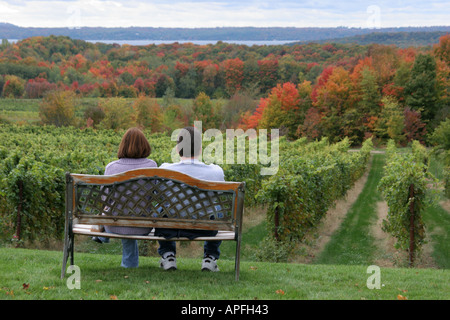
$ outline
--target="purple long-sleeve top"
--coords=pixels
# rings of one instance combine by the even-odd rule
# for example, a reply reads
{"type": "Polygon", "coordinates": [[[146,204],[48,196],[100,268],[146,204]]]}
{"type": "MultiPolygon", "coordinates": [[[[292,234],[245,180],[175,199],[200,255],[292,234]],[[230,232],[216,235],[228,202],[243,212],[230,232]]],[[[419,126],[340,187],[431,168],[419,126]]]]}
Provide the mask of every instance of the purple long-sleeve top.
{"type": "MultiPolygon", "coordinates": [[[[145,158],[140,158],[136,159],[132,158],[121,158],[121,159],[111,162],[106,166],[104,175],[112,175],[117,174],[136,169],[153,168],[158,166],[155,161],[145,158]]],[[[106,232],[119,234],[140,235],[145,235],[151,232],[152,228],[131,227],[111,226],[105,226],[106,232]]]]}

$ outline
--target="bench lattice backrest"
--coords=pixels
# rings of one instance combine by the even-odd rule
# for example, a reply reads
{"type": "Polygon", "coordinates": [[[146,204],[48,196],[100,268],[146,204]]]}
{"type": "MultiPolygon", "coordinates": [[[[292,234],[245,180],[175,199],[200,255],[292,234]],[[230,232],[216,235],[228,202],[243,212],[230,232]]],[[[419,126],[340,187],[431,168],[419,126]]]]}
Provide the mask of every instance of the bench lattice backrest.
{"type": "Polygon", "coordinates": [[[230,230],[235,231],[237,222],[242,214],[244,184],[232,182],[215,182],[199,180],[184,174],[164,169],[139,169],[112,176],[100,176],[68,174],[67,179],[69,204],[78,223],[111,225],[144,226],[175,228],[188,224],[191,229],[230,230]]]}

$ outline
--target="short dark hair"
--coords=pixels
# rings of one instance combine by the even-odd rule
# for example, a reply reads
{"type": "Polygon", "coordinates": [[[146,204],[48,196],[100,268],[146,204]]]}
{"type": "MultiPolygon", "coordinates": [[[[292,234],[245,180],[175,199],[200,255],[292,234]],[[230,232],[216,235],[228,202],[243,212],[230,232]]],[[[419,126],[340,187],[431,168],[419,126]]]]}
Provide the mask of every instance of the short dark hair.
{"type": "Polygon", "coordinates": [[[151,148],[150,144],[142,131],[138,128],[129,128],[126,132],[122,138],[121,142],[119,146],[118,153],[117,155],[119,159],[122,158],[147,158],[151,152],[151,148]]]}
{"type": "Polygon", "coordinates": [[[181,130],[178,135],[177,140],[177,148],[178,152],[181,157],[194,157],[200,155],[202,150],[202,135],[200,131],[194,127],[190,126],[191,127],[186,127],[181,130]]]}

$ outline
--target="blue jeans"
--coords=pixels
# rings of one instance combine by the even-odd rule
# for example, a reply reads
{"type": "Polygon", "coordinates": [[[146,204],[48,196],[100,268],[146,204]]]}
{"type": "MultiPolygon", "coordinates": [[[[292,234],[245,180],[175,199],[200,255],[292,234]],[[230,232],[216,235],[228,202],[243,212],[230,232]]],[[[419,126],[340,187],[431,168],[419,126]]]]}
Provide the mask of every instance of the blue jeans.
{"type": "MultiPolygon", "coordinates": [[[[137,240],[129,239],[121,239],[122,243],[122,259],[121,266],[127,268],[134,268],[138,267],[139,261],[139,253],[137,240]]],[[[102,242],[103,243],[109,243],[111,239],[104,237],[99,237],[99,238],[102,242]]]]}
{"type": "Polygon", "coordinates": [[[121,266],[125,268],[137,268],[139,264],[139,255],[138,244],[137,240],[129,239],[121,239],[122,243],[123,250],[122,251],[122,259],[121,266]]]}
{"type": "MultiPolygon", "coordinates": [[[[205,241],[204,244],[204,256],[208,255],[214,257],[215,259],[219,259],[220,254],[220,250],[219,247],[222,241],[218,240],[219,241],[205,241]]],[[[162,257],[166,252],[172,252],[176,255],[176,242],[174,241],[158,241],[159,245],[158,252],[162,257]]]]}

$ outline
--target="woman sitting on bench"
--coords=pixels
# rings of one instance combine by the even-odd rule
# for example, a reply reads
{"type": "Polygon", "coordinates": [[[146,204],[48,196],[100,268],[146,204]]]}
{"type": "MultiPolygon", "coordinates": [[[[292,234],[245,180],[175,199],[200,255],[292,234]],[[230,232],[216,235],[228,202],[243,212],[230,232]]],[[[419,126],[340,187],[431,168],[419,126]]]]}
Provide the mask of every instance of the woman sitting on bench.
{"type": "MultiPolygon", "coordinates": [[[[147,139],[141,130],[137,128],[129,128],[122,138],[118,151],[118,160],[111,162],[106,166],[104,174],[109,175],[119,174],[130,170],[148,168],[153,168],[157,167],[156,162],[147,158],[151,152],[151,147],[147,139]]],[[[131,239],[121,239],[123,248],[121,266],[127,268],[139,267],[139,253],[137,240],[131,239]]],[[[133,235],[148,235],[152,230],[152,228],[135,227],[105,226],[105,231],[111,233],[133,235]]],[[[102,243],[107,242],[105,238],[99,237],[94,237],[93,240],[102,243]]]]}

